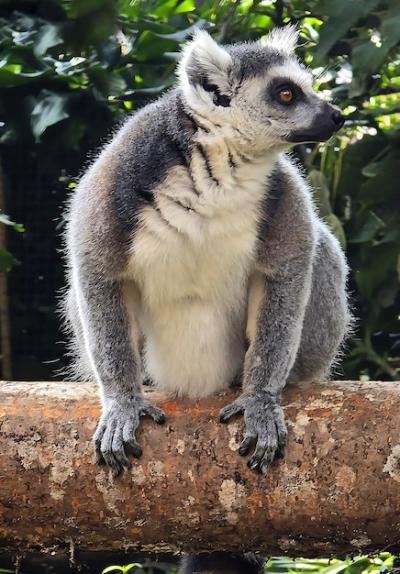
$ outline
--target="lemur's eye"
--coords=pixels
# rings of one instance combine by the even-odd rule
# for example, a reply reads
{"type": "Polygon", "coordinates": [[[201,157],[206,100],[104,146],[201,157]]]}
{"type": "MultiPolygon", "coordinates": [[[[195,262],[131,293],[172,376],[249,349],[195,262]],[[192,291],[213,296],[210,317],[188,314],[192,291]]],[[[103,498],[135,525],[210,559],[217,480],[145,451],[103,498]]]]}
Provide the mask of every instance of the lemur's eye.
{"type": "Polygon", "coordinates": [[[294,94],[293,90],[287,87],[283,88],[283,89],[279,90],[278,95],[277,93],[280,102],[286,105],[291,103],[294,99],[294,94]]]}

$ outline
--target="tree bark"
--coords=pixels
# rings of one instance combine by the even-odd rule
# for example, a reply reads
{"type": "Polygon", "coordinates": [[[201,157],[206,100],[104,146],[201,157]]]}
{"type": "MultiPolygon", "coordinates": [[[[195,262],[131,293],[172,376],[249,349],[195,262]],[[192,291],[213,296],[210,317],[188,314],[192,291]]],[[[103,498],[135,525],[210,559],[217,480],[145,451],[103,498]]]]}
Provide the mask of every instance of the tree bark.
{"type": "Polygon", "coordinates": [[[228,393],[197,402],[169,400],[151,389],[146,394],[167,412],[168,420],[163,427],[144,419],[138,436],[143,452],[142,460],[134,462],[130,473],[116,479],[110,478],[107,468],[94,466],[91,440],[100,410],[95,386],[87,383],[8,383],[0,383],[0,548],[21,552],[31,549],[61,550],[70,546],[83,551],[109,550],[158,551],[256,550],[271,555],[311,556],[400,548],[400,385],[396,383],[335,382],[291,387],[283,395],[289,430],[288,452],[284,460],[277,461],[268,477],[255,474],[237,452],[243,426],[241,417],[227,426],[218,422],[218,410],[234,398],[228,393]]]}

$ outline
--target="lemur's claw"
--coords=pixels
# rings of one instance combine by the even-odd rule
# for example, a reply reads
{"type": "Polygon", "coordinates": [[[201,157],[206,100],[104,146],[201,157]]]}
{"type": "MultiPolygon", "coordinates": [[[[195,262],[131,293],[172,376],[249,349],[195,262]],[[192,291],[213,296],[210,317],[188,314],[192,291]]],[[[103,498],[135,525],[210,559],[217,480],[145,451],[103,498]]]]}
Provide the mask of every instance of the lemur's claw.
{"type": "Polygon", "coordinates": [[[143,415],[147,415],[151,417],[158,424],[162,424],[166,421],[166,417],[164,412],[159,408],[154,406],[150,403],[146,404],[141,410],[140,414],[143,415]]]}
{"type": "Polygon", "coordinates": [[[250,450],[255,446],[257,439],[257,437],[249,435],[246,435],[239,448],[239,454],[242,456],[249,454],[250,450]]]}
{"type": "Polygon", "coordinates": [[[267,474],[275,458],[283,458],[287,440],[287,431],[282,409],[276,396],[265,391],[252,391],[242,395],[232,403],[223,408],[220,413],[220,420],[225,423],[234,415],[243,413],[246,427],[244,438],[239,448],[239,454],[243,456],[248,454],[255,447],[254,452],[248,462],[248,467],[263,474],[267,474]]]}
{"type": "Polygon", "coordinates": [[[97,464],[105,464],[109,466],[112,476],[116,477],[124,471],[129,471],[132,467],[130,456],[140,458],[142,454],[142,450],[136,440],[135,434],[140,422],[140,417],[144,415],[149,415],[159,424],[165,421],[165,416],[162,410],[154,406],[147,400],[139,396],[128,401],[120,402],[115,401],[111,402],[107,411],[103,413],[94,436],[95,458],[97,464]]]}

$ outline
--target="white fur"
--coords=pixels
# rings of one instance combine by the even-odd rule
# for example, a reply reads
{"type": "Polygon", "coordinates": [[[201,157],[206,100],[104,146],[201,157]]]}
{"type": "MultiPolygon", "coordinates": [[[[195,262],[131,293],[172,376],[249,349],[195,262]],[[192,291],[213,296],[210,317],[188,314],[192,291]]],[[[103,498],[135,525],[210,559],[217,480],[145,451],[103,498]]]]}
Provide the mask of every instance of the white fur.
{"type": "Polygon", "coordinates": [[[209,107],[212,96],[199,85],[193,86],[189,81],[187,74],[187,68],[194,59],[196,62],[196,68],[200,69],[209,83],[218,85],[223,93],[230,93],[231,89],[229,78],[229,73],[232,65],[232,61],[230,55],[222,47],[218,45],[206,31],[202,30],[198,30],[194,35],[193,40],[185,45],[177,71],[180,84],[188,104],[195,109],[201,110],[205,107],[209,107]]]}
{"type": "MultiPolygon", "coordinates": [[[[70,253],[71,263],[71,283],[75,294],[77,307],[82,330],[82,334],[85,345],[86,356],[93,373],[99,386],[100,394],[101,392],[102,403],[105,404],[107,400],[104,394],[104,390],[101,382],[101,378],[91,351],[92,346],[90,336],[90,329],[86,321],[88,314],[85,308],[86,304],[80,287],[80,283],[78,271],[79,267],[78,258],[76,257],[75,250],[71,249],[70,253]]],[[[71,243],[76,235],[71,233],[72,240],[71,243]]]]}
{"type": "Polygon", "coordinates": [[[272,81],[275,77],[285,77],[297,84],[307,94],[311,94],[313,91],[313,79],[312,74],[299,64],[296,60],[293,59],[288,61],[282,66],[275,66],[269,71],[267,77],[268,81],[272,81]]]}
{"type": "Polygon", "coordinates": [[[204,161],[195,152],[192,162],[193,181],[183,167],[175,167],[158,189],[156,204],[159,211],[149,206],[142,213],[140,229],[135,235],[132,245],[132,254],[126,277],[135,281],[142,295],[139,319],[145,338],[145,368],[157,385],[164,390],[193,397],[205,396],[229,386],[243,365],[245,332],[247,317],[248,279],[255,270],[257,222],[260,216],[260,203],[264,195],[266,177],[276,159],[276,155],[264,156],[249,164],[241,164],[233,171],[227,161],[228,144],[222,139],[206,147],[215,176],[219,178],[221,185],[214,183],[204,171],[204,161]],[[174,198],[191,207],[191,212],[174,203],[174,198]],[[198,196],[193,188],[201,192],[198,196]]]}
{"type": "Polygon", "coordinates": [[[287,55],[293,54],[298,42],[299,31],[294,25],[290,25],[280,28],[276,28],[271,31],[268,35],[260,39],[260,43],[263,45],[266,45],[279,51],[287,55]]]}

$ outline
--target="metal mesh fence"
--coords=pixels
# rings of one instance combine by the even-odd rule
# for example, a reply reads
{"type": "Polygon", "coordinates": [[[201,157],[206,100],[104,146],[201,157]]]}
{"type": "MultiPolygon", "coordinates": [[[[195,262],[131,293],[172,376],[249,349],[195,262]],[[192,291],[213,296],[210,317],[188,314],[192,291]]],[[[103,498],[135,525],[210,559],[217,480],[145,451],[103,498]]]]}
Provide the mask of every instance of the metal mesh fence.
{"type": "Polygon", "coordinates": [[[18,146],[12,146],[2,150],[2,160],[5,180],[6,198],[6,210],[12,219],[24,225],[25,231],[22,235],[12,230],[8,231],[7,247],[20,263],[9,273],[9,305],[11,321],[11,344],[13,377],[17,379],[32,380],[60,378],[56,371],[65,365],[65,354],[64,336],[60,328],[60,320],[56,312],[57,296],[63,284],[63,266],[61,252],[62,210],[68,193],[64,173],[76,174],[79,162],[76,155],[57,157],[57,150],[47,156],[33,148],[18,146]]]}

